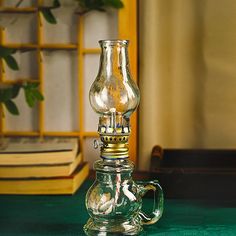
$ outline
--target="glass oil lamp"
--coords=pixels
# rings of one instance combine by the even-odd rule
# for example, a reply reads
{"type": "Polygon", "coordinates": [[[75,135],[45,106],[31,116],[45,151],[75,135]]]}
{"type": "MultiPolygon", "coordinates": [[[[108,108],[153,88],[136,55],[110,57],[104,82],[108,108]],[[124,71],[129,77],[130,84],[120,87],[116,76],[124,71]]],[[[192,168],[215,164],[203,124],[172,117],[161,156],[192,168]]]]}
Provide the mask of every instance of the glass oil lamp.
{"type": "Polygon", "coordinates": [[[131,78],[129,67],[128,52],[128,40],[99,40],[101,48],[100,65],[98,74],[94,82],[91,87],[89,95],[90,103],[95,112],[99,114],[98,132],[102,143],[95,143],[95,148],[100,147],[100,153],[101,159],[94,163],[94,168],[96,172],[96,180],[87,192],[86,199],[86,207],[90,217],[83,229],[87,235],[137,235],[142,232],[142,225],[152,224],[158,221],[162,215],[163,209],[163,195],[161,187],[157,181],[139,182],[135,182],[132,178],[132,173],[134,169],[134,165],[129,159],[129,154],[128,141],[130,133],[130,116],[135,110],[139,104],[140,96],[139,90],[136,84],[131,78]],[[148,215],[142,211],[142,198],[148,190],[154,190],[154,201],[153,212],[148,215]]]}

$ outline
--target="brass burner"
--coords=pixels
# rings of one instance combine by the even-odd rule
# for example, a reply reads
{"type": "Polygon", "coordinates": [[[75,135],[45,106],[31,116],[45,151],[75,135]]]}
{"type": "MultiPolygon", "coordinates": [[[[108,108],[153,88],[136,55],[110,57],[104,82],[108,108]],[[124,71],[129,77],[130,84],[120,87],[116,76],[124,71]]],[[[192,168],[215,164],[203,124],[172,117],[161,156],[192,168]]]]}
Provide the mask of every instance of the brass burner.
{"type": "Polygon", "coordinates": [[[106,158],[126,158],[130,155],[128,154],[129,150],[128,141],[129,137],[129,133],[115,134],[100,133],[101,141],[102,141],[101,152],[101,157],[106,158]]]}

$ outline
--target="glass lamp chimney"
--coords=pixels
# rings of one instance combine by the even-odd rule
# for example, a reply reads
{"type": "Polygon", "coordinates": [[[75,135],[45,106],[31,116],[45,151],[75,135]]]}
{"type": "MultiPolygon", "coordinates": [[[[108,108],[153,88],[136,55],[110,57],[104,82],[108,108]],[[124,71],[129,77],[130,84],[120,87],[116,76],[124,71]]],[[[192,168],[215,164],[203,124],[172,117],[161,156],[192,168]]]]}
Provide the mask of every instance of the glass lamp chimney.
{"type": "Polygon", "coordinates": [[[89,96],[91,105],[94,110],[101,115],[110,115],[114,113],[129,118],[131,114],[137,107],[140,99],[139,90],[137,86],[131,78],[129,67],[128,56],[127,48],[129,43],[127,40],[103,40],[99,41],[101,48],[100,66],[98,74],[94,82],[91,87],[89,96]]]}
{"type": "Polygon", "coordinates": [[[101,40],[99,43],[101,47],[100,65],[97,77],[96,78],[91,87],[89,95],[90,103],[95,112],[99,114],[100,118],[99,119],[98,131],[101,137],[103,144],[101,150],[101,156],[105,158],[123,158],[128,157],[128,141],[130,130],[129,119],[131,114],[134,112],[138,105],[140,100],[140,94],[137,86],[131,77],[129,66],[128,53],[128,48],[129,40],[101,40]],[[119,147],[121,150],[115,149],[119,147]]]}

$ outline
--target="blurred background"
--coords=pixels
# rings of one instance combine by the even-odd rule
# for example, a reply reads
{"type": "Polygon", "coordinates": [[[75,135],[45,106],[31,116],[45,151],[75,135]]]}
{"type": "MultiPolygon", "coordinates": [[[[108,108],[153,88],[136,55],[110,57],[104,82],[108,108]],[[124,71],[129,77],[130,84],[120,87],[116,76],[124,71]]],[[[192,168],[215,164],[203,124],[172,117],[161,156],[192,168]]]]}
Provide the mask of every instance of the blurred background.
{"type": "Polygon", "coordinates": [[[235,89],[236,85],[236,34],[235,30],[236,2],[232,0],[221,1],[217,0],[172,0],[168,1],[162,0],[140,0],[139,5],[139,83],[142,97],[139,116],[139,134],[140,168],[147,169],[149,164],[148,162],[151,148],[156,144],[169,148],[194,148],[217,149],[235,149],[236,133],[236,127],[235,123],[236,113],[235,101],[236,97],[235,89]]]}

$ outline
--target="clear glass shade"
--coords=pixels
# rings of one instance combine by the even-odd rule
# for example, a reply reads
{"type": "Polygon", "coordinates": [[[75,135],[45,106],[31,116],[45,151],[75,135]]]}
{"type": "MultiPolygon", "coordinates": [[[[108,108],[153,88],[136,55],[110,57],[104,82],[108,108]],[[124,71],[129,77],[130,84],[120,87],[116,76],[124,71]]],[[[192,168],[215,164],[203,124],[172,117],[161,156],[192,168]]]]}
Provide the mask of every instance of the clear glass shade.
{"type": "Polygon", "coordinates": [[[128,58],[128,51],[127,53],[128,41],[126,40],[103,40],[99,42],[102,50],[100,60],[100,66],[98,74],[94,82],[91,87],[89,96],[91,105],[94,110],[98,113],[102,115],[108,115],[113,113],[123,115],[121,116],[129,117],[139,104],[140,96],[139,90],[136,84],[131,78],[129,67],[128,58]]]}

